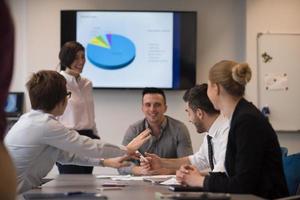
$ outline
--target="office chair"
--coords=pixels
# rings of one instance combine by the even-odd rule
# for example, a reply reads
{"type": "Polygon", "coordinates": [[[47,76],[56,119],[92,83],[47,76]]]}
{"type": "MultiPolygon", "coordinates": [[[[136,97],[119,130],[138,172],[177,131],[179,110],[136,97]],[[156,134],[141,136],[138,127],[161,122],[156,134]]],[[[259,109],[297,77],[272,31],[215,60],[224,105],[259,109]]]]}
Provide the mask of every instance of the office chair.
{"type": "Polygon", "coordinates": [[[284,172],[288,188],[290,196],[291,195],[295,195],[299,186],[300,182],[300,153],[296,153],[285,157],[283,157],[283,164],[284,172]]]}
{"type": "Polygon", "coordinates": [[[288,148],[286,147],[279,147],[281,148],[282,156],[282,157],[286,157],[288,154],[288,148]]]}

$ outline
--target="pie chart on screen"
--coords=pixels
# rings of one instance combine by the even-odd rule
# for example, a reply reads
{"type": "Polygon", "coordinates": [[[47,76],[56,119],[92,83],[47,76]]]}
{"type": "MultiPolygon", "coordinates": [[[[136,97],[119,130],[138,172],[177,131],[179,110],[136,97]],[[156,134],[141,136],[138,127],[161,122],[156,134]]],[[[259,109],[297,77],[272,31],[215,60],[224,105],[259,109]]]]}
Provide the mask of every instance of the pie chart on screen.
{"type": "Polygon", "coordinates": [[[134,43],[128,38],[121,35],[115,34],[108,34],[104,35],[100,35],[92,38],[87,46],[87,57],[89,61],[97,67],[104,69],[111,70],[123,68],[127,66],[135,59],[136,53],[136,49],[134,43]]]}

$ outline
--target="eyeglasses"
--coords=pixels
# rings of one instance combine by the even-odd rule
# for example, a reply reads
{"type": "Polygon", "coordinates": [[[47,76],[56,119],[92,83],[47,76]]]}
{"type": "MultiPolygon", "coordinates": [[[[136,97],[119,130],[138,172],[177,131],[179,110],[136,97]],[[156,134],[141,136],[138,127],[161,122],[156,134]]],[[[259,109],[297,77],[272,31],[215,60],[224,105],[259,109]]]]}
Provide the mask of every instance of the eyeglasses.
{"type": "Polygon", "coordinates": [[[69,92],[67,92],[66,96],[70,99],[72,94],[70,90],[69,92]]]}

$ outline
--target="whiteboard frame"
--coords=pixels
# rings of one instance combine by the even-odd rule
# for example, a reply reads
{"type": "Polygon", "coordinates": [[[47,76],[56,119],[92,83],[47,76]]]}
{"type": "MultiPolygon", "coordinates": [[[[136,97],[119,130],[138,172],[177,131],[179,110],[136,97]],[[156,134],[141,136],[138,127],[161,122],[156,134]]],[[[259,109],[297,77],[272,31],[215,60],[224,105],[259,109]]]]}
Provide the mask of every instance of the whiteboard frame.
{"type": "MultiPolygon", "coordinates": [[[[260,68],[259,70],[260,64],[260,58],[259,41],[260,37],[264,35],[284,35],[299,36],[300,38],[300,33],[294,33],[276,32],[272,32],[266,31],[268,32],[261,32],[257,33],[256,40],[256,46],[257,52],[256,50],[257,56],[257,77],[257,101],[258,109],[261,109],[262,104],[261,100],[260,91],[260,87],[262,79],[261,81],[260,79],[260,68]]],[[[276,129],[277,132],[286,133],[300,133],[300,129],[276,129]]]]}

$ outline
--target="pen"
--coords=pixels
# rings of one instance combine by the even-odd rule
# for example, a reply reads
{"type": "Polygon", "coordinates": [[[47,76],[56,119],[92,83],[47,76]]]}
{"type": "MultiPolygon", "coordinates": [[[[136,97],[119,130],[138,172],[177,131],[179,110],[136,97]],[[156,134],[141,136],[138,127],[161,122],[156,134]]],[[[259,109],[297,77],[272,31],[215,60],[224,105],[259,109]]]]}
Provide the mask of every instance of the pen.
{"type": "Polygon", "coordinates": [[[146,162],[148,162],[148,161],[137,149],[136,153],[140,155],[140,159],[146,162]]]}

